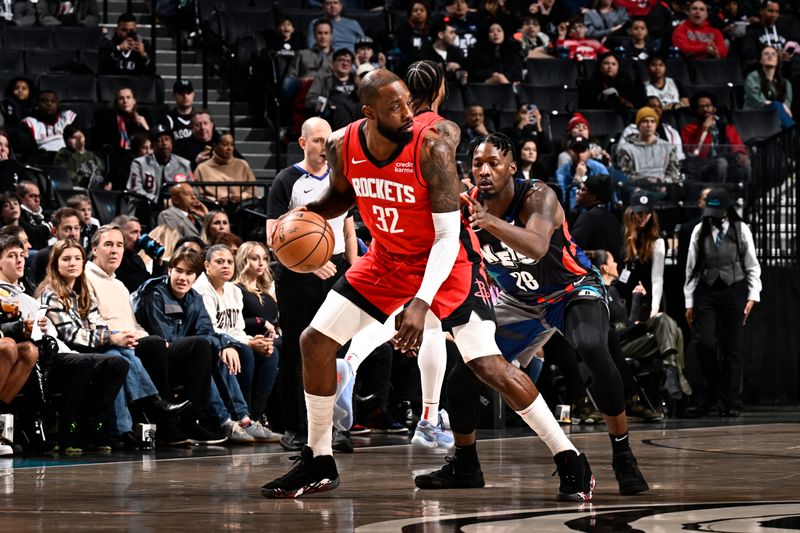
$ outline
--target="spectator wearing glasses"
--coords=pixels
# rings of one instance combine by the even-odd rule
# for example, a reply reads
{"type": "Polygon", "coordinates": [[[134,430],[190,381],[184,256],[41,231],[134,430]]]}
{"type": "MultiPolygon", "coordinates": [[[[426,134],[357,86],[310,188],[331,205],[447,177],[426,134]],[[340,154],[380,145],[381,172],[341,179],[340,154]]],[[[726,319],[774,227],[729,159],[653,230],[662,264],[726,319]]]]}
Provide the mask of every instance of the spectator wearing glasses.
{"type": "Polygon", "coordinates": [[[336,94],[348,95],[356,90],[355,75],[351,69],[355,58],[353,53],[348,49],[338,49],[334,52],[332,62],[329,68],[318,73],[312,82],[305,100],[305,107],[308,112],[315,115],[330,116],[329,100],[336,94]]]}

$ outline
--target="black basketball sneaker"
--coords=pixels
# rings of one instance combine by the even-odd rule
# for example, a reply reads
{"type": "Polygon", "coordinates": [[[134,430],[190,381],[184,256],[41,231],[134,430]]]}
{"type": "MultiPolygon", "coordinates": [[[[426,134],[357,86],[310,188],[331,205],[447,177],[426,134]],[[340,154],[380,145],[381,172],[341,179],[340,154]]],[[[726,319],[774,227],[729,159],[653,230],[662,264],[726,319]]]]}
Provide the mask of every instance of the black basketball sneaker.
{"type": "Polygon", "coordinates": [[[596,482],[585,454],[579,454],[573,450],[566,450],[554,455],[554,461],[557,468],[556,472],[560,478],[560,484],[557,498],[562,501],[591,501],[596,482]]]}
{"type": "Polygon", "coordinates": [[[621,495],[633,495],[647,491],[649,487],[641,472],[638,467],[637,461],[632,452],[627,451],[625,452],[613,454],[612,466],[619,485],[619,491],[621,495]]]}
{"type": "Polygon", "coordinates": [[[457,457],[446,457],[446,464],[439,470],[424,474],[415,477],[415,485],[421,489],[448,489],[471,488],[484,488],[485,482],[480,466],[468,470],[458,461],[457,457]]]}
{"type": "Polygon", "coordinates": [[[278,499],[288,499],[297,498],[304,495],[323,492],[335,489],[339,485],[340,480],[335,462],[332,456],[327,455],[314,457],[312,449],[305,445],[301,452],[301,456],[292,457],[296,462],[290,471],[283,476],[262,486],[261,492],[264,497],[278,499]]]}

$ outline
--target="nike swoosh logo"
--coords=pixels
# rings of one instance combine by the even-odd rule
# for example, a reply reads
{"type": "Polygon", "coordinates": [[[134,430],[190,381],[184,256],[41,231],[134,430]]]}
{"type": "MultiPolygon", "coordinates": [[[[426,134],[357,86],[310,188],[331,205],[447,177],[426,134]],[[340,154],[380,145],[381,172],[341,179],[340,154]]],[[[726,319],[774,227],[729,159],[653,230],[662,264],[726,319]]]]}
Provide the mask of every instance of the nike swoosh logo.
{"type": "Polygon", "coordinates": [[[308,189],[310,190],[306,190],[302,191],[305,193],[303,194],[307,194],[313,190],[314,189],[308,189]]]}
{"type": "Polygon", "coordinates": [[[351,163],[355,165],[363,163],[367,161],[366,159],[364,160],[357,160],[353,157],[352,159],[351,157],[351,163]]]}
{"type": "Polygon", "coordinates": [[[619,438],[614,438],[614,441],[617,442],[621,442],[625,440],[626,440],[627,437],[623,437],[619,438]]]}

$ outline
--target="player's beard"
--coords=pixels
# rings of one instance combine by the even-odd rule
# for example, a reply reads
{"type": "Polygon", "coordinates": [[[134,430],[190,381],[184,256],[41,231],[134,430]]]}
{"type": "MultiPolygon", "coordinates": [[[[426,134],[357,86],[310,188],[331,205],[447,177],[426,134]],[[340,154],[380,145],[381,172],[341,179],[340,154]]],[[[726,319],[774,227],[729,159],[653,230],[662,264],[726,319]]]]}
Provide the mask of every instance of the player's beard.
{"type": "Polygon", "coordinates": [[[413,130],[405,130],[405,124],[402,129],[394,130],[389,128],[378,119],[376,122],[378,130],[382,136],[399,145],[404,145],[411,141],[413,134],[413,130]]]}

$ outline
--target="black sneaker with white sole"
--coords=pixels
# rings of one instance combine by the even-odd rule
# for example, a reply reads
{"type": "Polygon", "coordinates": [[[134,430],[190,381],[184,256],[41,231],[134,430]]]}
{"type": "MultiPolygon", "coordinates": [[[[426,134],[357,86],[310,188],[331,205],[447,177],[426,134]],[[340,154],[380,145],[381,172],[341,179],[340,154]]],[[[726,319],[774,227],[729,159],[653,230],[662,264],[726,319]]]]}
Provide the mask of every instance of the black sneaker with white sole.
{"type": "Polygon", "coordinates": [[[619,485],[619,491],[621,495],[635,495],[647,491],[649,487],[641,472],[638,467],[637,461],[632,452],[628,451],[613,455],[612,466],[619,485]]]}
{"type": "Polygon", "coordinates": [[[468,470],[461,468],[458,461],[455,457],[445,457],[446,464],[439,470],[424,474],[415,477],[415,485],[421,489],[449,489],[480,488],[484,487],[485,483],[483,475],[479,465],[476,469],[468,470]]]}
{"type": "Polygon", "coordinates": [[[596,481],[585,455],[572,450],[565,450],[555,455],[554,459],[557,469],[553,475],[558,474],[560,478],[560,484],[557,498],[562,501],[590,501],[594,490],[596,481]]]}
{"type": "Polygon", "coordinates": [[[282,499],[298,498],[304,495],[323,492],[335,489],[339,485],[340,481],[336,464],[332,456],[328,455],[314,457],[312,449],[304,445],[300,455],[290,458],[296,461],[291,470],[285,475],[262,486],[261,493],[265,498],[282,499]]]}

